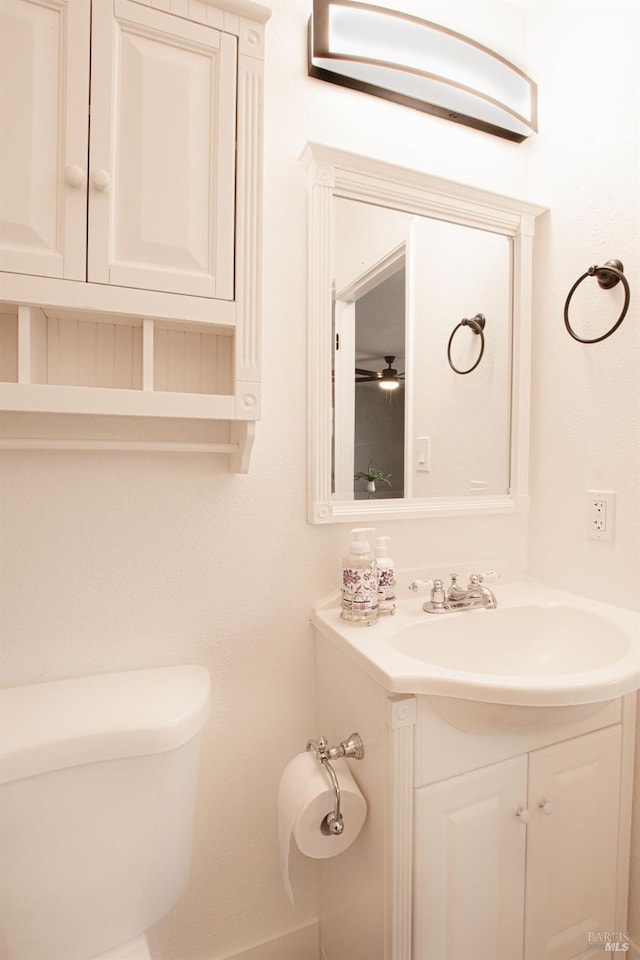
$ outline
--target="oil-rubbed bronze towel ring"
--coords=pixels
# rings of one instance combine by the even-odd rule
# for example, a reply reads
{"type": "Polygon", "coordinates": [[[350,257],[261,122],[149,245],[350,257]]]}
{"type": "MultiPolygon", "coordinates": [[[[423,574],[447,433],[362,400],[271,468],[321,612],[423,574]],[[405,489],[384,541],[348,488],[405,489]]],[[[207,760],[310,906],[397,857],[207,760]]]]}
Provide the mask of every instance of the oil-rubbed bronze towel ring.
{"type": "Polygon", "coordinates": [[[564,309],[564,322],[567,330],[574,339],[582,343],[589,344],[595,343],[605,340],[617,330],[626,315],[630,301],[630,290],[628,281],[624,275],[622,262],[616,259],[606,261],[602,267],[592,266],[578,279],[569,292],[564,309]],[[599,286],[603,289],[610,289],[622,281],[625,289],[625,301],[620,315],[616,322],[606,333],[599,337],[591,339],[582,338],[575,333],[571,326],[569,319],[569,307],[571,299],[577,287],[588,276],[596,276],[599,286]]]}
{"type": "Polygon", "coordinates": [[[481,360],[484,352],[485,345],[484,328],[487,320],[483,314],[479,313],[470,319],[464,318],[457,325],[454,329],[449,339],[447,350],[448,361],[451,368],[457,373],[461,375],[465,375],[471,372],[477,367],[481,360]],[[466,370],[459,370],[454,364],[451,357],[451,346],[455,335],[459,328],[467,325],[475,334],[480,336],[481,340],[480,351],[476,361],[471,367],[466,370]]]}

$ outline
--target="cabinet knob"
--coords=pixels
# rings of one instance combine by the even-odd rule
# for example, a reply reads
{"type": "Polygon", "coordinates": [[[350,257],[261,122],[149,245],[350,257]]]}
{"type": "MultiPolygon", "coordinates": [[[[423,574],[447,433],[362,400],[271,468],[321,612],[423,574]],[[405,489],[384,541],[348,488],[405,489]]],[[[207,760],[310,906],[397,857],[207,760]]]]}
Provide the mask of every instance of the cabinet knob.
{"type": "Polygon", "coordinates": [[[107,190],[110,184],[110,179],[108,174],[105,170],[99,169],[94,169],[91,174],[91,182],[94,188],[99,191],[102,192],[107,190]]]}
{"type": "Polygon", "coordinates": [[[550,815],[553,811],[554,807],[552,802],[547,800],[543,799],[539,805],[544,815],[550,815]]]}
{"type": "Polygon", "coordinates": [[[516,811],[516,816],[519,817],[521,823],[526,825],[530,822],[531,816],[530,812],[527,808],[519,807],[516,811]]]}
{"type": "Polygon", "coordinates": [[[66,167],[65,174],[65,180],[68,186],[77,189],[84,185],[86,178],[86,171],[81,167],[77,165],[70,165],[66,167]]]}

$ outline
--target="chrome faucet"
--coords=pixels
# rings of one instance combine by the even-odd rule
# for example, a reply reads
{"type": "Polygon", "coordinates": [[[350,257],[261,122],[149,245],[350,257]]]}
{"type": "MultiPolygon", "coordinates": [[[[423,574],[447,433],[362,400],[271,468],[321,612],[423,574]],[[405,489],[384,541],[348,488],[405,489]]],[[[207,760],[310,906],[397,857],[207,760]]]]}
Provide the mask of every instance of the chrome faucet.
{"type": "Polygon", "coordinates": [[[416,591],[424,587],[431,587],[430,599],[423,604],[423,611],[430,613],[442,613],[459,610],[466,610],[482,608],[487,609],[494,609],[498,606],[495,595],[484,583],[485,578],[493,578],[500,576],[492,571],[485,574],[471,574],[467,587],[463,588],[458,585],[456,574],[452,574],[449,589],[445,591],[443,580],[424,581],[416,580],[409,585],[409,589],[416,591]]]}

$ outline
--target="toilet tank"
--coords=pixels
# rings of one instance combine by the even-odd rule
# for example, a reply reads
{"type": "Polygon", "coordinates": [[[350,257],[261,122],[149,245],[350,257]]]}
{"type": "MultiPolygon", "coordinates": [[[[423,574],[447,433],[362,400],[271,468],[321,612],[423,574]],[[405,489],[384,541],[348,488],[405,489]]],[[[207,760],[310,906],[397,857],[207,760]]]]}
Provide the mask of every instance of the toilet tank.
{"type": "Polygon", "coordinates": [[[0,690],[0,960],[85,960],[137,936],[163,917],[180,897],[188,878],[198,768],[200,733],[209,712],[210,686],[209,674],[202,666],[190,665],[100,675],[0,690]]]}

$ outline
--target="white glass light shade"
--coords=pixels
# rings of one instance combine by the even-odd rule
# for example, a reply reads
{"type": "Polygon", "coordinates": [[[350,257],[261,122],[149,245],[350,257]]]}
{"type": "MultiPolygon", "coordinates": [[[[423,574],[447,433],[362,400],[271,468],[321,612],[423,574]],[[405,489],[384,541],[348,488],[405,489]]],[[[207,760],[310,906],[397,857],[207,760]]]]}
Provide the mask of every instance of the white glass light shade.
{"type": "Polygon", "coordinates": [[[518,142],[537,129],[537,88],[535,83],[509,61],[467,37],[436,24],[395,11],[349,0],[313,0],[313,12],[309,25],[309,75],[375,95],[518,142]]]}
{"type": "Polygon", "coordinates": [[[392,391],[397,389],[400,385],[398,379],[381,379],[378,384],[380,388],[388,391],[392,391]]]}

